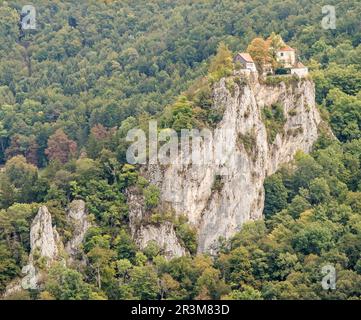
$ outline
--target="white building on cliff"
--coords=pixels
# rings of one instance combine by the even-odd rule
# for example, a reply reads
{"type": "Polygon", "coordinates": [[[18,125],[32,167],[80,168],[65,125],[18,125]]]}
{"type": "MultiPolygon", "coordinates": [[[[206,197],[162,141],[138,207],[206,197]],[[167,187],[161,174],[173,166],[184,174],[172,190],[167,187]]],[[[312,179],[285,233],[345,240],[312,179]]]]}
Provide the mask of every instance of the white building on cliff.
{"type": "Polygon", "coordinates": [[[242,52],[244,53],[239,53],[235,56],[234,61],[236,63],[240,63],[244,69],[250,70],[250,72],[257,72],[256,66],[250,54],[248,53],[242,52]]]}
{"type": "MultiPolygon", "coordinates": [[[[272,39],[270,36],[266,41],[267,48],[269,55],[266,60],[267,60],[260,68],[264,77],[268,75],[296,75],[300,77],[306,77],[308,74],[308,68],[298,61],[296,50],[285,43],[279,35],[278,37],[278,44],[272,44],[272,39]]],[[[238,63],[241,67],[239,71],[245,74],[250,75],[251,73],[258,74],[255,62],[250,54],[245,52],[239,52],[234,58],[234,63],[238,63]]]]}

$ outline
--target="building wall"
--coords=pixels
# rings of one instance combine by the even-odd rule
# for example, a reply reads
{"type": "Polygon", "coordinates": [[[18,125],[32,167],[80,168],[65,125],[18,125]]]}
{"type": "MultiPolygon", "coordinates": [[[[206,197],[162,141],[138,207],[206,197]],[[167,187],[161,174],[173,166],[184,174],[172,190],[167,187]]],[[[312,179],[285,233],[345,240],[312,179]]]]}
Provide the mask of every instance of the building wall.
{"type": "Polygon", "coordinates": [[[245,62],[243,59],[240,55],[236,55],[235,59],[234,57],[234,62],[238,62],[242,64],[243,66],[245,62]]]}
{"type": "Polygon", "coordinates": [[[233,75],[236,76],[245,77],[249,77],[251,73],[252,72],[248,69],[241,69],[239,70],[234,70],[233,75]]]}
{"type": "Polygon", "coordinates": [[[256,67],[254,63],[245,61],[240,55],[238,55],[234,58],[234,62],[239,62],[243,67],[244,68],[250,70],[250,71],[255,72],[257,71],[256,67]]]}
{"type": "Polygon", "coordinates": [[[263,67],[263,75],[266,76],[269,74],[273,74],[274,72],[271,64],[269,62],[268,64],[264,64],[263,67]]]}
{"type": "Polygon", "coordinates": [[[252,72],[256,72],[257,71],[256,67],[254,63],[246,63],[246,69],[248,69],[252,71],[252,72]]]}
{"type": "Polygon", "coordinates": [[[300,77],[304,77],[308,75],[308,68],[306,67],[302,68],[292,68],[291,70],[291,74],[295,74],[299,76],[300,77]]]}
{"type": "Polygon", "coordinates": [[[291,67],[295,64],[296,60],[295,53],[294,51],[278,51],[277,54],[277,61],[278,61],[285,64],[283,65],[286,67],[291,67]]]}

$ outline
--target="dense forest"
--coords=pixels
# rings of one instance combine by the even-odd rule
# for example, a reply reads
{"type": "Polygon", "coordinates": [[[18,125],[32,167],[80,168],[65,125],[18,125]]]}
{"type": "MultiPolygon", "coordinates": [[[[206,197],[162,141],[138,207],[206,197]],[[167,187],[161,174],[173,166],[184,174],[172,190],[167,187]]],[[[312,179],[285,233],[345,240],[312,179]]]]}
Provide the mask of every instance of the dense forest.
{"type": "MultiPolygon", "coordinates": [[[[15,277],[19,277],[28,258],[30,225],[41,203],[49,207],[61,238],[68,239],[72,233],[63,211],[72,199],[79,198],[86,200],[94,224],[85,237],[84,250],[88,262],[86,266],[65,267],[61,264],[52,266],[42,292],[24,291],[16,294],[15,299],[360,299],[361,292],[361,1],[259,0],[238,1],[230,0],[121,0],[54,1],[36,0],[37,30],[19,30],[19,14],[25,1],[2,1],[0,9],[0,294],[15,277]],[[180,96],[210,72],[216,73],[217,59],[228,48],[233,52],[244,51],[254,37],[267,37],[273,32],[280,34],[285,41],[299,50],[301,60],[309,67],[316,86],[316,100],[323,119],[328,123],[335,136],[321,135],[310,155],[299,153],[292,164],[287,165],[266,180],[265,220],[247,223],[230,241],[224,241],[217,256],[195,255],[195,232],[185,223],[179,222],[178,233],[193,254],[167,261],[158,247],[151,245],[141,252],[130,237],[125,189],[133,184],[143,189],[150,206],[157,202],[158,192],[142,178],[137,167],[125,163],[126,133],[132,128],[145,125],[150,118],[158,118],[175,129],[195,124],[196,113],[207,105],[207,97],[199,98],[200,108],[192,109],[180,96]],[[337,269],[337,290],[323,290],[320,284],[322,265],[332,263],[337,269]],[[337,29],[325,30],[321,26],[323,4],[336,5],[337,29]]],[[[216,121],[217,114],[206,114],[207,122],[216,121]]]]}

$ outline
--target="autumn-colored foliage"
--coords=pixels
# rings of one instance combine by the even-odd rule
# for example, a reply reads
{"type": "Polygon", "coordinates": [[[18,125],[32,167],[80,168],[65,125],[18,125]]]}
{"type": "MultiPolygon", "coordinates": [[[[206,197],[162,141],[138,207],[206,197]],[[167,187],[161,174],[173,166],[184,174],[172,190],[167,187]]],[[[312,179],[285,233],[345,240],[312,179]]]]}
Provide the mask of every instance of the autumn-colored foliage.
{"type": "Polygon", "coordinates": [[[49,160],[57,160],[62,163],[66,163],[73,156],[74,156],[77,150],[77,144],[73,140],[69,139],[62,129],[58,129],[48,140],[48,146],[45,152],[49,160]]]}
{"type": "Polygon", "coordinates": [[[261,67],[265,64],[269,63],[271,61],[266,41],[261,38],[257,38],[253,39],[249,46],[248,45],[247,52],[251,55],[257,66],[261,66],[261,67]]]}
{"type": "Polygon", "coordinates": [[[39,147],[33,135],[29,137],[28,137],[24,135],[17,135],[19,134],[12,136],[10,145],[7,149],[5,153],[7,159],[9,159],[15,156],[20,155],[24,155],[27,161],[32,164],[37,166],[38,164],[38,155],[37,155],[39,147]]]}

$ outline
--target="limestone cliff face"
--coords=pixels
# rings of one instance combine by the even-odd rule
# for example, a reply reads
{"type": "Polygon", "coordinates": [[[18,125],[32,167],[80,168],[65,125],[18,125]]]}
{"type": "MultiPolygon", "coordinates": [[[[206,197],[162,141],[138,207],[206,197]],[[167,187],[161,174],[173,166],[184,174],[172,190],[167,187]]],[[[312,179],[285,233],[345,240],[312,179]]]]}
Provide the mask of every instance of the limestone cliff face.
{"type": "Polygon", "coordinates": [[[174,226],[169,222],[164,222],[158,225],[148,224],[144,224],[143,222],[147,214],[145,209],[144,198],[135,188],[131,188],[127,191],[127,195],[130,215],[129,216],[131,233],[135,241],[140,248],[145,248],[150,241],[155,241],[166,258],[170,259],[174,257],[185,255],[187,251],[181,244],[175,233],[174,226]]]}
{"type": "Polygon", "coordinates": [[[70,260],[72,261],[80,257],[82,253],[81,248],[80,248],[83,241],[86,233],[90,227],[90,223],[88,220],[88,214],[84,200],[75,200],[71,202],[67,211],[67,217],[69,222],[74,228],[73,235],[64,248],[69,255],[70,260]]]}
{"type": "Polygon", "coordinates": [[[22,273],[26,274],[22,281],[22,287],[25,289],[38,289],[41,276],[39,265],[42,264],[42,268],[47,268],[58,258],[62,245],[61,241],[55,227],[52,226],[52,221],[51,216],[46,206],[40,207],[38,212],[32,223],[30,231],[30,245],[31,249],[29,257],[29,261],[28,265],[24,266],[22,270],[22,273]]]}
{"type": "Polygon", "coordinates": [[[139,230],[136,238],[138,243],[143,249],[151,241],[155,241],[160,248],[163,249],[163,255],[168,259],[172,259],[170,258],[186,255],[187,251],[180,243],[177,237],[175,232],[174,227],[171,222],[164,222],[158,226],[154,225],[149,225],[141,226],[139,230]]]}
{"type": "Polygon", "coordinates": [[[59,237],[57,231],[52,225],[52,219],[47,207],[42,205],[39,209],[38,213],[34,219],[31,226],[30,236],[31,258],[37,249],[39,256],[47,258],[48,264],[56,258],[58,254],[58,248],[55,242],[59,241],[59,237]]]}
{"type": "MultiPolygon", "coordinates": [[[[149,180],[160,188],[162,205],[170,206],[178,214],[187,215],[189,222],[198,230],[198,252],[215,251],[219,237],[229,238],[240,229],[243,223],[250,220],[261,219],[264,205],[264,192],[263,185],[265,177],[274,173],[282,164],[291,161],[298,150],[309,152],[318,135],[318,126],[321,120],[315,104],[315,89],[312,80],[303,79],[289,84],[267,85],[261,84],[256,80],[243,85],[235,85],[231,93],[228,89],[227,79],[222,79],[214,90],[214,108],[224,111],[223,118],[217,126],[214,139],[224,143],[231,152],[227,153],[225,163],[220,165],[215,162],[204,165],[190,165],[186,167],[171,165],[166,167],[154,166],[145,169],[149,180]],[[278,104],[283,107],[284,125],[272,142],[267,135],[267,129],[262,116],[262,109],[278,104]],[[225,135],[217,134],[217,130],[226,130],[232,134],[225,135]]],[[[157,232],[143,228],[138,237],[142,239],[155,240],[159,239],[157,232]]],[[[176,246],[173,251],[174,255],[184,254],[176,246]]],[[[177,243],[172,234],[168,242],[177,243]]],[[[138,207],[138,216],[143,215],[138,207]]],[[[131,207],[130,216],[135,214],[131,207]]]]}

